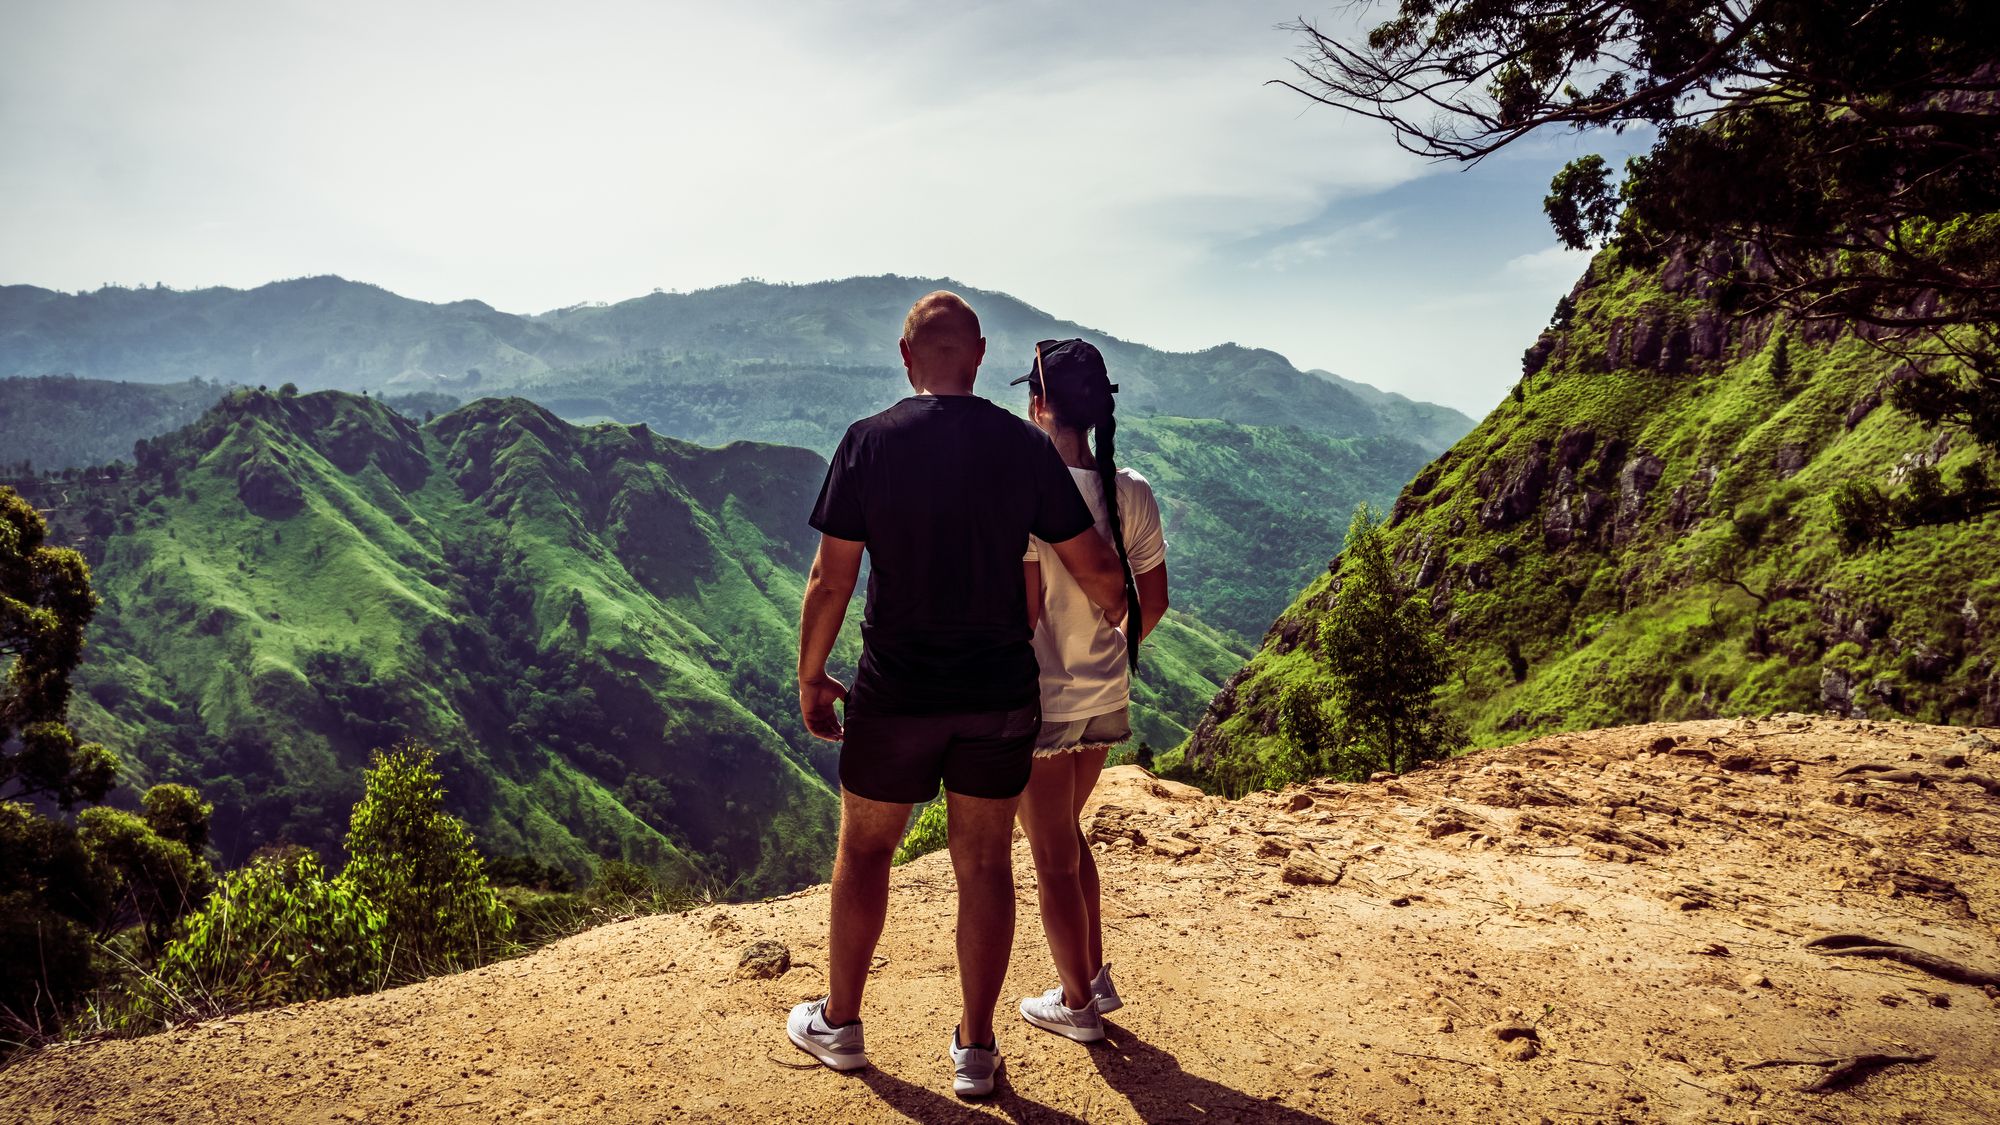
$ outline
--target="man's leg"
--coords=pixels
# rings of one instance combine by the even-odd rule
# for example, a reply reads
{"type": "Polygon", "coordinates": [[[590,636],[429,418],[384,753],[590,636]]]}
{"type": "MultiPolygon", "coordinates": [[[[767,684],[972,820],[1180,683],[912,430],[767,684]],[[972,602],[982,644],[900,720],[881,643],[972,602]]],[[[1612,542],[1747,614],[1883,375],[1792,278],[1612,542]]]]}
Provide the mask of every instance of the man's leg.
{"type": "Polygon", "coordinates": [[[842,811],[831,896],[829,955],[829,996],[824,1019],[835,1026],[858,1019],[869,967],[885,923],[891,859],[904,834],[912,805],[873,801],[843,789],[842,811]]]}
{"type": "Polygon", "coordinates": [[[1019,797],[992,799],[970,797],[948,791],[948,842],[958,889],[957,948],[963,1003],[962,1017],[958,1030],[960,1044],[969,1045],[994,1043],[992,1019],[1011,955],[1015,918],[1015,905],[1011,861],[1011,833],[1019,797]]]}

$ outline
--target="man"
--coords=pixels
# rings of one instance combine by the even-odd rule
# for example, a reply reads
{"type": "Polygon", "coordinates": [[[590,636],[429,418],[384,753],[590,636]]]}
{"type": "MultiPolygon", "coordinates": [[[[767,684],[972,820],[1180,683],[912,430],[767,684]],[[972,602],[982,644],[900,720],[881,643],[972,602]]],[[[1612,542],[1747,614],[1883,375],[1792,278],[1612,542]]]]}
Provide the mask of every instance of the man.
{"type": "Polygon", "coordinates": [[[964,1097],[991,1093],[1000,1062],[991,1021],[1011,950],[1015,906],[1010,842],[1017,801],[1028,780],[1039,721],[1039,692],[1021,560],[1031,534],[1048,543],[1090,596],[1117,623],[1126,612],[1121,569],[1058,454],[1042,431],[971,392],[986,347],[976,314],[958,295],[939,290],[918,300],[906,318],[900,350],[914,395],[850,427],[833,456],[811,523],[822,535],[803,603],[798,674],[802,716],[814,736],[843,742],[839,766],[843,803],[831,899],[828,997],[793,1008],[787,1030],[793,1043],[838,1071],[865,1067],[860,1011],[867,972],[885,920],[891,859],[914,805],[946,790],[949,851],[958,889],[957,942],[963,1008],[950,1045],[955,1091],[964,1097]],[[860,660],[852,693],[824,671],[866,550],[871,560],[860,660]],[[845,727],[834,707],[846,700],[845,727]]]}

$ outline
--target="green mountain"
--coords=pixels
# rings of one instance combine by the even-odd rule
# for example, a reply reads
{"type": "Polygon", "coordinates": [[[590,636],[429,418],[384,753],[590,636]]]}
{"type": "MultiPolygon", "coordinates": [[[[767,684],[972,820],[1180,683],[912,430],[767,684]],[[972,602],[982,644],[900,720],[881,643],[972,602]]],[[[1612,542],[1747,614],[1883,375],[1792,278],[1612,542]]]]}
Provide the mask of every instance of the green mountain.
{"type": "MultiPolygon", "coordinates": [[[[814,537],[804,521],[825,465],[811,451],[746,443],[706,449],[630,426],[574,427],[522,399],[480,400],[421,425],[377,400],[328,391],[301,396],[239,389],[186,429],[139,443],[136,469],[27,482],[62,536],[85,549],[103,599],[71,711],[80,728],[122,754],[135,789],[162,779],[196,784],[216,804],[215,841],[230,863],[281,840],[333,849],[369,750],[414,735],[440,747],[452,796],[491,852],[532,854],[577,869],[609,855],[754,895],[823,878],[832,847],[836,748],[804,734],[791,685],[797,610],[814,537]]],[[[1176,613],[1156,632],[1134,713],[1139,738],[1168,747],[1248,652],[1240,641],[1176,613]]],[[[858,633],[850,628],[838,660],[851,665],[858,633]]]]}
{"type": "MultiPolygon", "coordinates": [[[[1326,375],[1303,373],[1274,353],[1229,345],[1189,354],[1159,352],[1054,318],[1007,295],[963,287],[949,280],[885,276],[793,286],[748,282],[686,294],[657,293],[609,305],[578,306],[529,317],[503,313],[475,300],[432,305],[336,277],[299,278],[246,290],[105,289],[72,295],[30,286],[0,286],[0,376],[68,373],[99,378],[162,382],[198,377],[254,385],[488,393],[497,388],[570,388],[578,396],[614,396],[631,383],[657,384],[661,414],[724,412],[747,396],[739,379],[779,378],[775,397],[750,394],[749,420],[762,423],[769,403],[807,402],[814,409],[845,408],[843,381],[897,377],[896,338],[911,301],[935,287],[957,287],[978,307],[988,334],[991,373],[1025,370],[1035,340],[1084,334],[1102,345],[1123,386],[1126,409],[1261,424],[1296,425],[1341,437],[1401,435],[1435,453],[1472,422],[1449,408],[1416,403],[1326,375]]],[[[763,436],[732,423],[701,438],[763,436]]]]}
{"type": "Polygon", "coordinates": [[[809,538],[798,514],[809,506],[824,464],[808,451],[744,444],[709,450],[627,427],[575,428],[523,400],[482,400],[421,427],[378,402],[333,392],[295,396],[239,390],[192,426],[142,446],[138,468],[117,481],[65,487],[57,527],[83,539],[105,604],[93,628],[72,717],[123,755],[143,780],[192,781],[217,803],[215,840],[229,861],[281,839],[327,848],[338,838],[368,750],[412,734],[440,747],[453,797],[491,851],[528,852],[578,869],[604,854],[765,892],[822,877],[835,817],[829,755],[798,729],[787,674],[809,538]]]}
{"type": "MultiPolygon", "coordinates": [[[[1855,550],[1844,542],[1832,501],[1845,482],[1871,482],[1890,494],[1936,469],[1947,482],[1980,457],[1969,438],[1924,428],[1883,402],[1898,363],[1857,335],[1826,323],[1725,316],[1683,254],[1657,273],[1629,269],[1602,254],[1529,354],[1519,391],[1416,477],[1395,502],[1387,532],[1404,579],[1428,597],[1458,656],[1459,674],[1447,697],[1481,745],[1559,730],[1792,709],[2000,724],[2000,514],[1901,532],[1887,545],[1855,550]]],[[[1256,656],[1211,703],[1187,749],[1197,766],[1227,757],[1253,775],[1278,743],[1278,700],[1309,666],[1333,583],[1322,574],[1281,615],[1256,656]]]]}

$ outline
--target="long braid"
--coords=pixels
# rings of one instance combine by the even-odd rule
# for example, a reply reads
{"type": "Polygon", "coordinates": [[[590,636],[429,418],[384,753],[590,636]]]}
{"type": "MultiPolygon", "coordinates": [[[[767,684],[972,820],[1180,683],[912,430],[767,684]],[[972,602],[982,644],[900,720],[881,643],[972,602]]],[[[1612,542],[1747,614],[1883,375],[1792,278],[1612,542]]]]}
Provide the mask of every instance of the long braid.
{"type": "Polygon", "coordinates": [[[1142,612],[1134,577],[1131,570],[1118,504],[1115,456],[1115,420],[1113,407],[1106,394],[1103,410],[1094,427],[1094,454],[1113,542],[1120,560],[1127,608],[1125,630],[1129,670],[1135,678],[1140,670],[1139,652],[1142,627],[1142,612]]]}

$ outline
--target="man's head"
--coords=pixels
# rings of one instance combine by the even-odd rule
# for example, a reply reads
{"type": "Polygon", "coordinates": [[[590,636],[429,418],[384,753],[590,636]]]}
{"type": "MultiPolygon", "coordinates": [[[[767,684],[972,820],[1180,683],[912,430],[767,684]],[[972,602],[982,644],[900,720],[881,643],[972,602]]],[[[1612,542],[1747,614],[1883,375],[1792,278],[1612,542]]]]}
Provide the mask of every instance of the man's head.
{"type": "Polygon", "coordinates": [[[986,346],[975,311],[956,293],[940,290],[918,299],[906,317],[900,348],[911,386],[919,393],[970,394],[986,346]]]}

